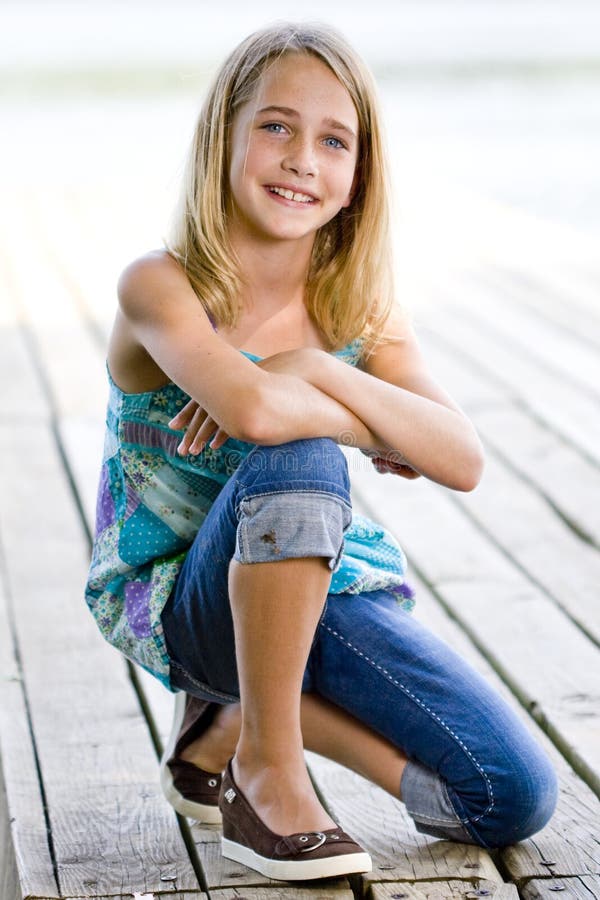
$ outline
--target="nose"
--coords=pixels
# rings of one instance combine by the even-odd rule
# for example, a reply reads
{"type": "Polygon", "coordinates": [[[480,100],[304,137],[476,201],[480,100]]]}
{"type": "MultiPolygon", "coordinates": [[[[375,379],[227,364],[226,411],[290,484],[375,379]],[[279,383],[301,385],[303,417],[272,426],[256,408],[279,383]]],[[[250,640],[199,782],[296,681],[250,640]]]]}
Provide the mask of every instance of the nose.
{"type": "Polygon", "coordinates": [[[287,171],[291,172],[300,177],[314,176],[318,174],[318,169],[317,162],[311,142],[305,139],[299,137],[288,144],[287,152],[282,162],[282,167],[287,171]]]}

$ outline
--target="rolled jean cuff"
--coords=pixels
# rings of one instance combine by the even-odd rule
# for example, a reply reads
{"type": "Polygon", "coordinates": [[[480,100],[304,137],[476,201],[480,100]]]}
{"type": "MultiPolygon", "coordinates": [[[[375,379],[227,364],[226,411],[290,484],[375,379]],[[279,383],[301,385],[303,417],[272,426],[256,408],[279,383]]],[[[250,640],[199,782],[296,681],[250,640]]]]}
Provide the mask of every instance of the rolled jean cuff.
{"type": "Polygon", "coordinates": [[[291,558],[314,557],[328,557],[329,567],[334,573],[340,567],[343,550],[343,535],[352,521],[351,507],[341,498],[328,492],[306,490],[300,491],[285,491],[257,494],[240,500],[234,559],[242,563],[271,562],[291,558]]]}
{"type": "Polygon", "coordinates": [[[450,801],[444,780],[436,773],[414,760],[408,760],[401,779],[401,797],[409,814],[413,820],[417,831],[435,837],[465,843],[476,844],[477,842],[462,823],[450,801]]]}

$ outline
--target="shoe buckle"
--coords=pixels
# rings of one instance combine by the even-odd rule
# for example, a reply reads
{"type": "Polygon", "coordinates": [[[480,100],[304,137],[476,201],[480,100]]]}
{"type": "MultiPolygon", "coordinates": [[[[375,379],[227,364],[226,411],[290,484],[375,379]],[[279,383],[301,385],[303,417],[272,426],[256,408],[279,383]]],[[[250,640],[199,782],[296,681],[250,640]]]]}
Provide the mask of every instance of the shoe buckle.
{"type": "Polygon", "coordinates": [[[308,834],[302,835],[299,839],[300,841],[305,842],[308,840],[308,835],[314,835],[319,839],[318,843],[300,850],[301,853],[311,852],[319,848],[325,843],[326,839],[326,835],[321,832],[309,832],[308,834]]]}
{"type": "Polygon", "coordinates": [[[224,794],[224,796],[227,802],[231,804],[234,800],[236,796],[236,792],[233,788],[229,788],[224,794]]]}

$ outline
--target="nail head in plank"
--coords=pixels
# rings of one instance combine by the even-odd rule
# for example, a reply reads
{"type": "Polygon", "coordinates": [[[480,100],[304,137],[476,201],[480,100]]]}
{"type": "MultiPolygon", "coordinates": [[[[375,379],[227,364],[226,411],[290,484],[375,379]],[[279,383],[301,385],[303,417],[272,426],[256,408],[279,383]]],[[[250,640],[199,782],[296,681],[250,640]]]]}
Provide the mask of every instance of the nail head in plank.
{"type": "Polygon", "coordinates": [[[523,885],[520,890],[523,900],[573,900],[594,900],[600,897],[600,876],[581,876],[576,878],[534,879],[523,885]]]}

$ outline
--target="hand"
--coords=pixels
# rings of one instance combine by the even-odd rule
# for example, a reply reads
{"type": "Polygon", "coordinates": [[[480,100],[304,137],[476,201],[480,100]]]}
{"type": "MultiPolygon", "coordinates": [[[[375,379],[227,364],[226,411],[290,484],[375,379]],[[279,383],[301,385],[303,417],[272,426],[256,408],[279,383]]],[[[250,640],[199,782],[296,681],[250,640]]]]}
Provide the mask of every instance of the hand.
{"type": "Polygon", "coordinates": [[[363,454],[371,458],[373,464],[379,474],[384,474],[388,473],[397,475],[412,480],[422,476],[420,473],[411,467],[401,455],[394,451],[384,451],[381,453],[375,450],[360,450],[363,454]]]}
{"type": "Polygon", "coordinates": [[[174,430],[185,430],[185,435],[176,450],[180,456],[200,454],[209,440],[213,435],[210,445],[211,449],[217,450],[226,442],[229,436],[200,406],[196,401],[190,400],[183,408],[168,424],[174,430]]]}

